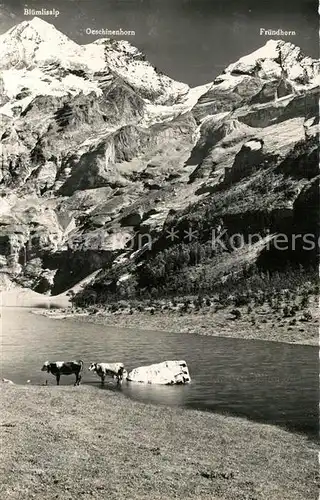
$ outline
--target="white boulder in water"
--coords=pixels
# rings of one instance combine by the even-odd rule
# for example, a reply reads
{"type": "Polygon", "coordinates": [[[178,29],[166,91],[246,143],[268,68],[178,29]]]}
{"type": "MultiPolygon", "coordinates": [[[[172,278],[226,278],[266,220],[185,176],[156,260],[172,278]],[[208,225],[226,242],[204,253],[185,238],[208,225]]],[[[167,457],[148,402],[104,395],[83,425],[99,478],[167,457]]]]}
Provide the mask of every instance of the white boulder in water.
{"type": "Polygon", "coordinates": [[[191,380],[188,368],[186,362],[182,360],[178,361],[165,361],[160,363],[139,367],[134,369],[128,373],[127,380],[130,381],[151,384],[169,385],[190,383],[191,380]]]}

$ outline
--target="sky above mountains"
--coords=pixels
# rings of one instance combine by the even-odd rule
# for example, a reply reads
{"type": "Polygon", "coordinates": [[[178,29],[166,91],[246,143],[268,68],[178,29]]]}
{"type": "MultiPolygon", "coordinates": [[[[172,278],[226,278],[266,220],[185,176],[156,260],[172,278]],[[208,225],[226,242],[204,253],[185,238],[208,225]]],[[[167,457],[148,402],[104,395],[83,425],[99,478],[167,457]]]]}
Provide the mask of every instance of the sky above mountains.
{"type": "Polygon", "coordinates": [[[135,30],[136,36],[123,37],[145,52],[149,61],[174,79],[186,82],[191,86],[200,85],[214,79],[227,65],[263,45],[271,38],[280,38],[300,46],[306,55],[318,58],[318,3],[313,0],[210,0],[47,0],[43,2],[36,1],[6,0],[0,4],[0,33],[4,32],[14,25],[33,17],[24,15],[24,8],[35,9],[57,9],[61,14],[57,17],[42,17],[75,41],[82,44],[94,41],[98,36],[86,35],[86,28],[135,30]],[[279,30],[296,31],[296,36],[278,37],[260,36],[260,28],[279,30]]]}

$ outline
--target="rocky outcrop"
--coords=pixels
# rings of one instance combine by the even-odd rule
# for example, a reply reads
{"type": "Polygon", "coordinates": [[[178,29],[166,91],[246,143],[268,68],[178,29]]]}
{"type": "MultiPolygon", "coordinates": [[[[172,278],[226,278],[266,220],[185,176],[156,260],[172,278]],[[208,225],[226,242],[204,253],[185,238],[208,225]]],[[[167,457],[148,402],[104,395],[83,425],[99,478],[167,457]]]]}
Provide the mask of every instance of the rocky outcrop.
{"type": "Polygon", "coordinates": [[[226,185],[229,185],[251,175],[257,171],[260,167],[263,161],[263,140],[254,138],[244,144],[239,152],[236,156],[233,165],[230,170],[225,170],[225,176],[224,181],[226,185]]]}
{"type": "Polygon", "coordinates": [[[246,139],[254,135],[255,131],[253,128],[249,127],[228,115],[225,119],[219,120],[209,118],[203,125],[200,130],[200,137],[196,145],[195,145],[189,158],[186,164],[196,164],[197,166],[190,175],[190,183],[197,179],[202,178],[214,173],[215,167],[219,164],[219,160],[214,158],[220,147],[226,148],[231,145],[234,147],[241,143],[246,139]]]}

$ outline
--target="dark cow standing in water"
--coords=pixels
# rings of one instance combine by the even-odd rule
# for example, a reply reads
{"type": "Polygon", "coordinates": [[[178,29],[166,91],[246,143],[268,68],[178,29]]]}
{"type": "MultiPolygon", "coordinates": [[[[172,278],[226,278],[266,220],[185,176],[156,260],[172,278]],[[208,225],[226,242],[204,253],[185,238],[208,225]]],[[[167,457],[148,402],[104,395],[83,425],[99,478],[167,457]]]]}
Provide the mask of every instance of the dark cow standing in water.
{"type": "Polygon", "coordinates": [[[76,374],[76,380],[74,385],[79,385],[81,380],[81,373],[83,369],[83,360],[76,361],[64,362],[63,361],[53,362],[46,361],[42,367],[41,371],[47,371],[47,373],[52,373],[56,377],[57,385],[61,384],[60,383],[60,376],[65,375],[76,374]]]}

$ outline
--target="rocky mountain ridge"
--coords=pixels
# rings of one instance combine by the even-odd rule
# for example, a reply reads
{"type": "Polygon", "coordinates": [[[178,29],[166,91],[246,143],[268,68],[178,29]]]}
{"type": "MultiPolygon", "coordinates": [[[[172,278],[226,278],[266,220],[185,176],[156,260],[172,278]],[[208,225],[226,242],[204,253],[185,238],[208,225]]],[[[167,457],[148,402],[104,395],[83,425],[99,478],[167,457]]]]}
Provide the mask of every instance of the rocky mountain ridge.
{"type": "Polygon", "coordinates": [[[164,233],[173,226],[187,227],[191,219],[206,217],[213,228],[220,218],[225,226],[243,228],[248,220],[262,233],[268,229],[276,232],[285,218],[287,231],[296,216],[295,205],[304,206],[303,197],[315,204],[315,191],[318,121],[318,62],[306,57],[291,43],[270,40],[264,47],[230,65],[213,82],[194,89],[172,80],[151,66],[143,54],[127,42],[104,39],[80,47],[40,18],[24,22],[0,36],[0,131],[2,158],[1,179],[2,188],[0,237],[2,275],[19,284],[44,293],[61,293],[94,271],[94,281],[99,284],[99,268],[103,279],[118,268],[120,274],[139,277],[146,258],[152,261],[164,249],[164,233]],[[153,252],[141,251],[142,234],[152,236],[153,252]],[[259,206],[260,214],[272,213],[273,221],[258,223],[252,219],[259,206]]]}

